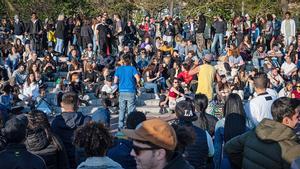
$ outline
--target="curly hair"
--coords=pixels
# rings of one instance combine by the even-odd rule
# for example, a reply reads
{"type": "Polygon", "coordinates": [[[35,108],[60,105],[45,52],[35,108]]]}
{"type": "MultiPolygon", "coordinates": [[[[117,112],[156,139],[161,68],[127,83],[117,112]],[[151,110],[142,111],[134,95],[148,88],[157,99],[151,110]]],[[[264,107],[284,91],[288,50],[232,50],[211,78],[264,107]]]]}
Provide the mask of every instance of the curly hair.
{"type": "Polygon", "coordinates": [[[75,135],[74,144],[75,145],[81,148],[84,148],[87,157],[98,156],[104,156],[107,150],[112,144],[112,137],[107,129],[102,123],[90,122],[85,125],[80,127],[75,131],[75,135]]]}

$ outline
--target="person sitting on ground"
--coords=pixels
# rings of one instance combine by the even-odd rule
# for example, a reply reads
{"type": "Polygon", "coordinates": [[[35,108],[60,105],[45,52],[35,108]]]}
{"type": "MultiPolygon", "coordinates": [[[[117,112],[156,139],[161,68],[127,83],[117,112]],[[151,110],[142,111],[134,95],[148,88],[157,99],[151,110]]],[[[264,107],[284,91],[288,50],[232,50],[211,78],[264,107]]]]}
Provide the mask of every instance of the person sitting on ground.
{"type": "Polygon", "coordinates": [[[296,84],[295,89],[292,91],[291,96],[293,98],[295,98],[300,99],[300,82],[299,80],[296,84]]]}
{"type": "Polygon", "coordinates": [[[280,91],[279,90],[278,97],[291,97],[292,95],[291,94],[293,89],[293,85],[291,81],[287,81],[285,84],[285,88],[284,86],[280,91]]]}
{"type": "Polygon", "coordinates": [[[33,154],[28,151],[23,143],[25,139],[26,135],[26,122],[15,117],[6,122],[5,126],[2,130],[7,141],[8,145],[4,150],[0,152],[0,168],[3,169],[17,168],[20,169],[47,169],[46,165],[44,161],[40,156],[36,155],[33,154]]]}
{"type": "Polygon", "coordinates": [[[105,125],[105,127],[109,128],[110,126],[110,116],[111,118],[110,113],[109,106],[111,106],[111,102],[109,98],[103,98],[102,100],[102,104],[103,108],[98,109],[97,111],[92,114],[92,120],[98,123],[101,123],[105,125]]]}
{"type": "Polygon", "coordinates": [[[75,132],[74,139],[74,143],[77,147],[84,148],[85,154],[87,158],[84,162],[80,163],[81,164],[77,166],[77,169],[103,168],[112,169],[123,169],[121,165],[106,156],[106,153],[109,147],[111,146],[112,142],[112,137],[109,132],[108,130],[102,123],[90,122],[78,128],[75,132]]]}
{"type": "Polygon", "coordinates": [[[136,164],[137,169],[179,169],[177,168],[184,169],[192,169],[193,167],[184,159],[180,153],[174,151],[177,145],[177,139],[175,131],[168,123],[160,119],[155,118],[153,119],[147,120],[143,122],[135,129],[123,129],[122,132],[129,138],[133,140],[133,144],[132,149],[130,154],[135,158],[137,165],[136,164]]]}
{"type": "Polygon", "coordinates": [[[284,76],[285,79],[290,79],[297,74],[297,65],[293,63],[291,57],[288,55],[287,55],[283,58],[285,58],[285,62],[281,65],[281,75],[284,76]]]}
{"type": "Polygon", "coordinates": [[[25,64],[22,63],[18,65],[18,69],[13,72],[12,79],[15,79],[16,84],[20,86],[22,86],[25,82],[28,75],[27,71],[26,73],[26,68],[25,64]]]}
{"type": "Polygon", "coordinates": [[[225,144],[224,149],[230,159],[232,166],[239,168],[249,169],[258,168],[269,168],[278,169],[280,168],[289,169],[291,162],[300,156],[300,145],[296,142],[297,140],[296,136],[293,130],[295,127],[299,119],[299,108],[300,103],[299,100],[283,97],[274,101],[272,105],[271,111],[273,120],[269,119],[263,119],[254,130],[251,130],[245,133],[230,140],[225,144]]]}
{"type": "Polygon", "coordinates": [[[170,111],[174,111],[175,109],[176,104],[178,100],[179,99],[183,97],[184,97],[184,95],[183,91],[180,90],[180,81],[176,78],[174,78],[172,87],[169,90],[167,94],[167,95],[164,100],[160,102],[160,106],[163,106],[167,104],[168,101],[169,105],[168,103],[169,109],[170,111]]]}

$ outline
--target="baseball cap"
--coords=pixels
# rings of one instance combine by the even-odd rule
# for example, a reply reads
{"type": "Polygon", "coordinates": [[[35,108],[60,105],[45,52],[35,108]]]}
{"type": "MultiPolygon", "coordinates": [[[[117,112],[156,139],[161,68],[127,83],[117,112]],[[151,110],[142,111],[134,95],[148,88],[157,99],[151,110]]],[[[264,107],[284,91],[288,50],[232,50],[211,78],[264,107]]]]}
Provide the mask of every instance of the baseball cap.
{"type": "Polygon", "coordinates": [[[123,129],[122,132],[128,137],[134,140],[141,141],[147,141],[155,145],[171,151],[175,150],[177,143],[177,139],[175,131],[172,126],[171,126],[166,122],[160,119],[156,118],[148,120],[147,120],[143,122],[135,129],[123,129]]]}
{"type": "Polygon", "coordinates": [[[94,44],[90,43],[86,46],[91,47],[93,47],[93,45],[94,44]]]}
{"type": "Polygon", "coordinates": [[[189,122],[196,121],[198,117],[197,116],[195,113],[195,109],[193,104],[189,101],[183,100],[179,102],[176,105],[175,110],[176,116],[177,116],[179,120],[186,122],[189,122]]]}
{"type": "Polygon", "coordinates": [[[205,54],[204,58],[203,59],[208,62],[211,62],[213,59],[213,55],[211,54],[205,54]]]}

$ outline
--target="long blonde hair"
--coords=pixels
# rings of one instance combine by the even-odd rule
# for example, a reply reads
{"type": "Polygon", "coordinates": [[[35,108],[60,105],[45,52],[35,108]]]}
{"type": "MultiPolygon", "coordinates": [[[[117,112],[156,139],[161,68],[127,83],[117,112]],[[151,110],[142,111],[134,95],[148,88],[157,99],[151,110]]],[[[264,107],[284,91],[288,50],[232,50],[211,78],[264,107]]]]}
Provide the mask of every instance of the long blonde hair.
{"type": "Polygon", "coordinates": [[[63,21],[64,19],[64,14],[59,14],[58,17],[57,21],[58,20],[59,21],[63,21]]]}

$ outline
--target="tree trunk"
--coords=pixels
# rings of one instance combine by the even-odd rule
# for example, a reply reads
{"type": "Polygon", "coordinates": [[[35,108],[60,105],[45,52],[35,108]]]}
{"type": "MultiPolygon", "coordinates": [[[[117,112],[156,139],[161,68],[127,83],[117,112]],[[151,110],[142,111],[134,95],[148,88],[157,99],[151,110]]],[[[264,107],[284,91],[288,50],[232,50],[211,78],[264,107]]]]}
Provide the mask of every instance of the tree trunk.
{"type": "Polygon", "coordinates": [[[173,16],[174,2],[174,0],[169,0],[169,13],[172,18],[173,16]]]}
{"type": "Polygon", "coordinates": [[[281,7],[283,14],[288,11],[288,8],[289,0],[280,0],[281,7]]]}

